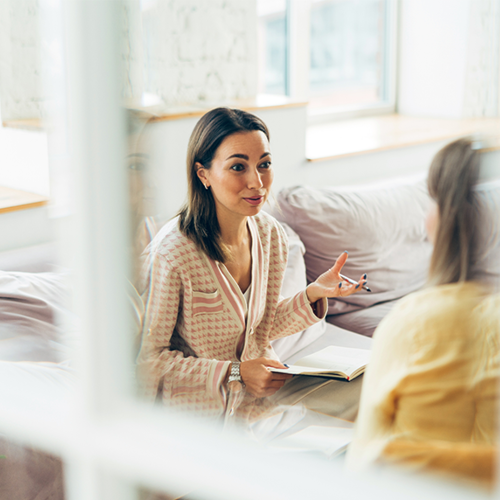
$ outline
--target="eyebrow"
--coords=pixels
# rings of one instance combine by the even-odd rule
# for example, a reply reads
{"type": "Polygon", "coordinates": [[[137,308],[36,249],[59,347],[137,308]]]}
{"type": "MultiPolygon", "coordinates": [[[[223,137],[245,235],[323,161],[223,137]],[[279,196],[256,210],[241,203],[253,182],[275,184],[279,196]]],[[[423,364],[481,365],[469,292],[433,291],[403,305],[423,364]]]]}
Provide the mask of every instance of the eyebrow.
{"type": "MultiPolygon", "coordinates": [[[[250,158],[246,155],[242,154],[234,154],[225,159],[228,160],[232,158],[240,158],[244,159],[248,161],[249,159],[250,158]]],[[[267,152],[266,152],[262,154],[260,158],[261,159],[267,156],[271,156],[271,153],[267,152]]]]}
{"type": "Polygon", "coordinates": [[[144,158],[149,158],[149,154],[139,153],[132,153],[128,155],[127,154],[127,158],[137,157],[144,158]]]}

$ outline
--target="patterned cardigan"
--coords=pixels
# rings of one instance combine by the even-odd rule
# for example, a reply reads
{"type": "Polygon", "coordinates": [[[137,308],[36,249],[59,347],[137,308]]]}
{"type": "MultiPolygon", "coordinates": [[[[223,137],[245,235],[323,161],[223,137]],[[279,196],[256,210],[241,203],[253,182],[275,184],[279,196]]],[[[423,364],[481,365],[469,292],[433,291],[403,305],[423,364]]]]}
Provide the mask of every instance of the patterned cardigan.
{"type": "MultiPolygon", "coordinates": [[[[248,309],[241,290],[224,265],[211,259],[178,230],[178,220],[174,219],[162,228],[148,248],[141,286],[145,309],[140,350],[138,358],[138,375],[143,391],[151,401],[159,395],[168,406],[215,418],[223,415],[227,406],[227,395],[222,383],[231,361],[237,361],[237,348],[240,338],[244,338],[241,361],[264,356],[277,359],[269,341],[299,332],[324,318],[327,309],[326,298],[315,304],[316,314],[309,303],[305,290],[290,298],[280,300],[280,292],[287,261],[288,245],[286,234],[277,221],[263,212],[247,219],[252,238],[252,285],[248,309]]],[[[249,408],[258,399],[246,394],[241,406],[249,408]]]]}

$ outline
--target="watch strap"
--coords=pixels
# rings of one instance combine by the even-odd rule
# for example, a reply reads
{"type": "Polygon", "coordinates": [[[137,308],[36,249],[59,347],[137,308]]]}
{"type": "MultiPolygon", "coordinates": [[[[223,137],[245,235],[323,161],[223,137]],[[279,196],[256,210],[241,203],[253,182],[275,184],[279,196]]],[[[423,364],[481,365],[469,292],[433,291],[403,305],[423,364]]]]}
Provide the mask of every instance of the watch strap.
{"type": "Polygon", "coordinates": [[[240,362],[232,362],[231,367],[230,375],[229,376],[228,383],[234,381],[238,381],[242,383],[243,385],[243,383],[240,372],[240,362]]]}

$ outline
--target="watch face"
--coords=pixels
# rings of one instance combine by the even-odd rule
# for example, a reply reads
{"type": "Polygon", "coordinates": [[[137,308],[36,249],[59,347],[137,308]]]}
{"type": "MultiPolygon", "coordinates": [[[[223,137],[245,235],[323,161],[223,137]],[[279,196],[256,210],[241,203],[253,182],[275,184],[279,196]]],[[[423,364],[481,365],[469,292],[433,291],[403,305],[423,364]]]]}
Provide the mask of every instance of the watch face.
{"type": "Polygon", "coordinates": [[[236,393],[241,392],[243,388],[243,384],[239,381],[237,380],[233,380],[228,383],[228,389],[234,393],[236,393]]]}

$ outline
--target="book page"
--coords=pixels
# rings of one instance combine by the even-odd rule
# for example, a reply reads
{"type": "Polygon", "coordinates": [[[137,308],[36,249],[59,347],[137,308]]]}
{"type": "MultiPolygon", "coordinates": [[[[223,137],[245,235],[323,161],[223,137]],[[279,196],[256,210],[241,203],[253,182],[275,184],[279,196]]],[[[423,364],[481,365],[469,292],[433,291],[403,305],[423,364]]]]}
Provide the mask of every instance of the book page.
{"type": "Polygon", "coordinates": [[[328,346],[320,351],[295,361],[294,365],[313,368],[319,368],[327,370],[332,369],[336,370],[344,367],[349,370],[353,370],[368,363],[370,355],[370,351],[361,349],[333,346],[328,346]]]}
{"type": "Polygon", "coordinates": [[[287,369],[272,369],[273,372],[299,374],[307,372],[314,373],[333,373],[344,374],[349,377],[354,372],[360,368],[368,364],[371,351],[361,349],[333,346],[329,346],[319,351],[300,359],[287,369]]]}
{"type": "Polygon", "coordinates": [[[288,369],[281,369],[272,367],[270,370],[275,373],[285,373],[295,375],[299,375],[305,373],[337,373],[337,370],[326,369],[322,368],[316,368],[306,367],[294,365],[290,365],[288,369]]]}

